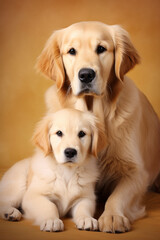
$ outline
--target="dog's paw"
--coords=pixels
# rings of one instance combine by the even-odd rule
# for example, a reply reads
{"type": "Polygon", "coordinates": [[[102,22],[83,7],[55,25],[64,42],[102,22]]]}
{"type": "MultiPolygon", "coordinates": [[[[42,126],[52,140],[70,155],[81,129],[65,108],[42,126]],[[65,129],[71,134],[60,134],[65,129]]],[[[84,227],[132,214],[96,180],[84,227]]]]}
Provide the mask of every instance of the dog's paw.
{"type": "Polygon", "coordinates": [[[41,225],[40,224],[40,229],[41,231],[52,232],[56,232],[63,231],[64,229],[64,225],[62,221],[63,220],[61,220],[57,218],[56,219],[52,220],[54,219],[50,219],[43,221],[41,225]]]}
{"type": "Polygon", "coordinates": [[[76,227],[80,230],[94,231],[98,230],[98,221],[95,219],[91,217],[81,217],[77,219],[76,218],[75,224],[76,222],[76,227]]]}
{"type": "Polygon", "coordinates": [[[99,219],[98,222],[99,226],[99,230],[103,232],[114,233],[121,233],[128,232],[131,228],[129,220],[126,217],[117,215],[106,215],[108,214],[103,213],[99,219]]]}
{"type": "Polygon", "coordinates": [[[6,211],[5,211],[4,215],[4,219],[10,221],[19,221],[20,220],[22,216],[21,212],[17,209],[13,207],[11,207],[6,211]]]}

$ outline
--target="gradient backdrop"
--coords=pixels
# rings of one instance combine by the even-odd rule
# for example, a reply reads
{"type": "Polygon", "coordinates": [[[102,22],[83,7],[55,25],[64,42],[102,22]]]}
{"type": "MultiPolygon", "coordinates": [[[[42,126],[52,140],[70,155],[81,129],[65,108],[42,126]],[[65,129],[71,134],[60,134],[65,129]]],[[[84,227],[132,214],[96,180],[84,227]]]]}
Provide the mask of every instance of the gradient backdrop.
{"type": "Polygon", "coordinates": [[[45,113],[44,94],[47,88],[52,85],[52,80],[47,80],[42,76],[36,73],[34,68],[36,60],[48,38],[54,30],[63,28],[75,22],[87,20],[97,20],[109,24],[121,24],[130,34],[132,40],[142,59],[142,63],[128,74],[135,82],[138,87],[145,93],[151,102],[160,117],[160,0],[154,0],[84,0],[29,0],[25,1],[19,0],[0,0],[0,22],[1,26],[0,49],[0,104],[1,108],[0,115],[0,167],[9,167],[16,161],[29,156],[33,151],[33,147],[30,141],[36,122],[40,120],[45,113]]]}

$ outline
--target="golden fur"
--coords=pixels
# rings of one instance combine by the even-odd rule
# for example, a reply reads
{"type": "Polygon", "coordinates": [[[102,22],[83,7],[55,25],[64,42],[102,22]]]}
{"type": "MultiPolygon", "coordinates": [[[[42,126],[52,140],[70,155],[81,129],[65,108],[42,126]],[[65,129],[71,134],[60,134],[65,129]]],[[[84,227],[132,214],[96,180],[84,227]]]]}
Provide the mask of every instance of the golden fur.
{"type": "Polygon", "coordinates": [[[24,212],[24,217],[35,220],[35,224],[39,224],[42,231],[63,231],[64,225],[60,217],[71,211],[75,223],[77,228],[87,230],[98,230],[98,222],[93,217],[95,209],[95,198],[94,189],[98,176],[97,160],[95,156],[102,148],[98,145],[99,139],[101,143],[105,143],[105,138],[103,126],[99,122],[92,114],[88,112],[84,113],[80,111],[72,109],[64,109],[53,114],[48,115],[39,123],[34,135],[33,140],[37,147],[35,154],[30,158],[21,161],[12,166],[4,175],[0,183],[0,216],[7,220],[15,221],[20,220],[22,215],[18,208],[21,206],[24,212]],[[76,154],[69,156],[64,152],[67,150],[76,152],[76,154]],[[84,133],[80,138],[79,133],[84,133]]]}
{"type": "Polygon", "coordinates": [[[37,68],[47,76],[55,81],[55,85],[48,90],[46,94],[46,101],[49,113],[65,107],[70,107],[80,109],[84,111],[89,110],[93,112],[102,122],[105,122],[105,128],[107,139],[107,143],[105,149],[99,156],[99,163],[101,171],[100,178],[98,185],[98,190],[102,195],[107,197],[110,190],[111,194],[106,203],[104,212],[99,219],[99,227],[100,231],[109,232],[124,232],[130,230],[130,222],[145,215],[145,208],[141,204],[141,198],[146,190],[154,181],[160,170],[160,123],[157,116],[146,97],[140,92],[132,81],[124,75],[137,64],[140,60],[139,56],[130,39],[127,32],[121,27],[117,25],[110,26],[99,22],[82,22],[71,25],[67,28],[53,32],[37,62],[37,68]],[[96,76],[93,81],[89,90],[85,92],[82,91],[82,85],[78,77],[78,72],[84,68],[89,68],[95,71],[96,76]],[[98,46],[105,48],[105,51],[97,54],[98,46]]]}

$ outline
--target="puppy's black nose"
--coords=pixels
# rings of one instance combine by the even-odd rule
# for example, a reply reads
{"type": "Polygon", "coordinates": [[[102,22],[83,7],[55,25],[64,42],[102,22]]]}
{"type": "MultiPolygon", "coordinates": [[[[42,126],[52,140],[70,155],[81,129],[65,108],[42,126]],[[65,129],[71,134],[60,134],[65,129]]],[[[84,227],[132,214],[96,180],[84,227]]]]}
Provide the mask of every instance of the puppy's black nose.
{"type": "Polygon", "coordinates": [[[95,75],[95,71],[91,70],[93,69],[87,68],[83,68],[79,71],[78,75],[79,79],[82,83],[88,83],[92,81],[95,77],[96,73],[95,75]]]}
{"type": "Polygon", "coordinates": [[[77,155],[77,150],[73,148],[66,148],[64,152],[65,156],[68,158],[72,158],[77,155]]]}

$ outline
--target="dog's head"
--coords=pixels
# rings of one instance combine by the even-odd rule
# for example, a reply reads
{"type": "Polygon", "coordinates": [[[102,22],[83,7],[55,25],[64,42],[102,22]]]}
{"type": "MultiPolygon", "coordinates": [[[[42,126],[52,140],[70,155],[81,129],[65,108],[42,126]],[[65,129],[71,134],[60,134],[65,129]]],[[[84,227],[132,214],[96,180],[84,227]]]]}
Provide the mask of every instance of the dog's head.
{"type": "Polygon", "coordinates": [[[38,69],[50,78],[56,81],[58,90],[62,90],[64,93],[69,87],[75,96],[84,95],[103,95],[107,87],[113,95],[117,88],[115,86],[123,81],[124,76],[129,70],[133,68],[135,64],[139,63],[139,56],[130,40],[128,34],[124,29],[117,25],[110,26],[99,22],[82,22],[71,25],[70,27],[54,32],[48,41],[38,60],[37,65],[38,69]]]}
{"type": "Polygon", "coordinates": [[[33,137],[34,143],[43,151],[45,155],[51,154],[53,153],[55,158],[57,162],[62,164],[67,163],[74,164],[72,163],[80,164],[91,154],[95,156],[106,146],[106,139],[103,127],[100,123],[90,112],[84,113],[78,110],[70,109],[64,109],[45,117],[38,125],[38,126],[33,137]]]}

